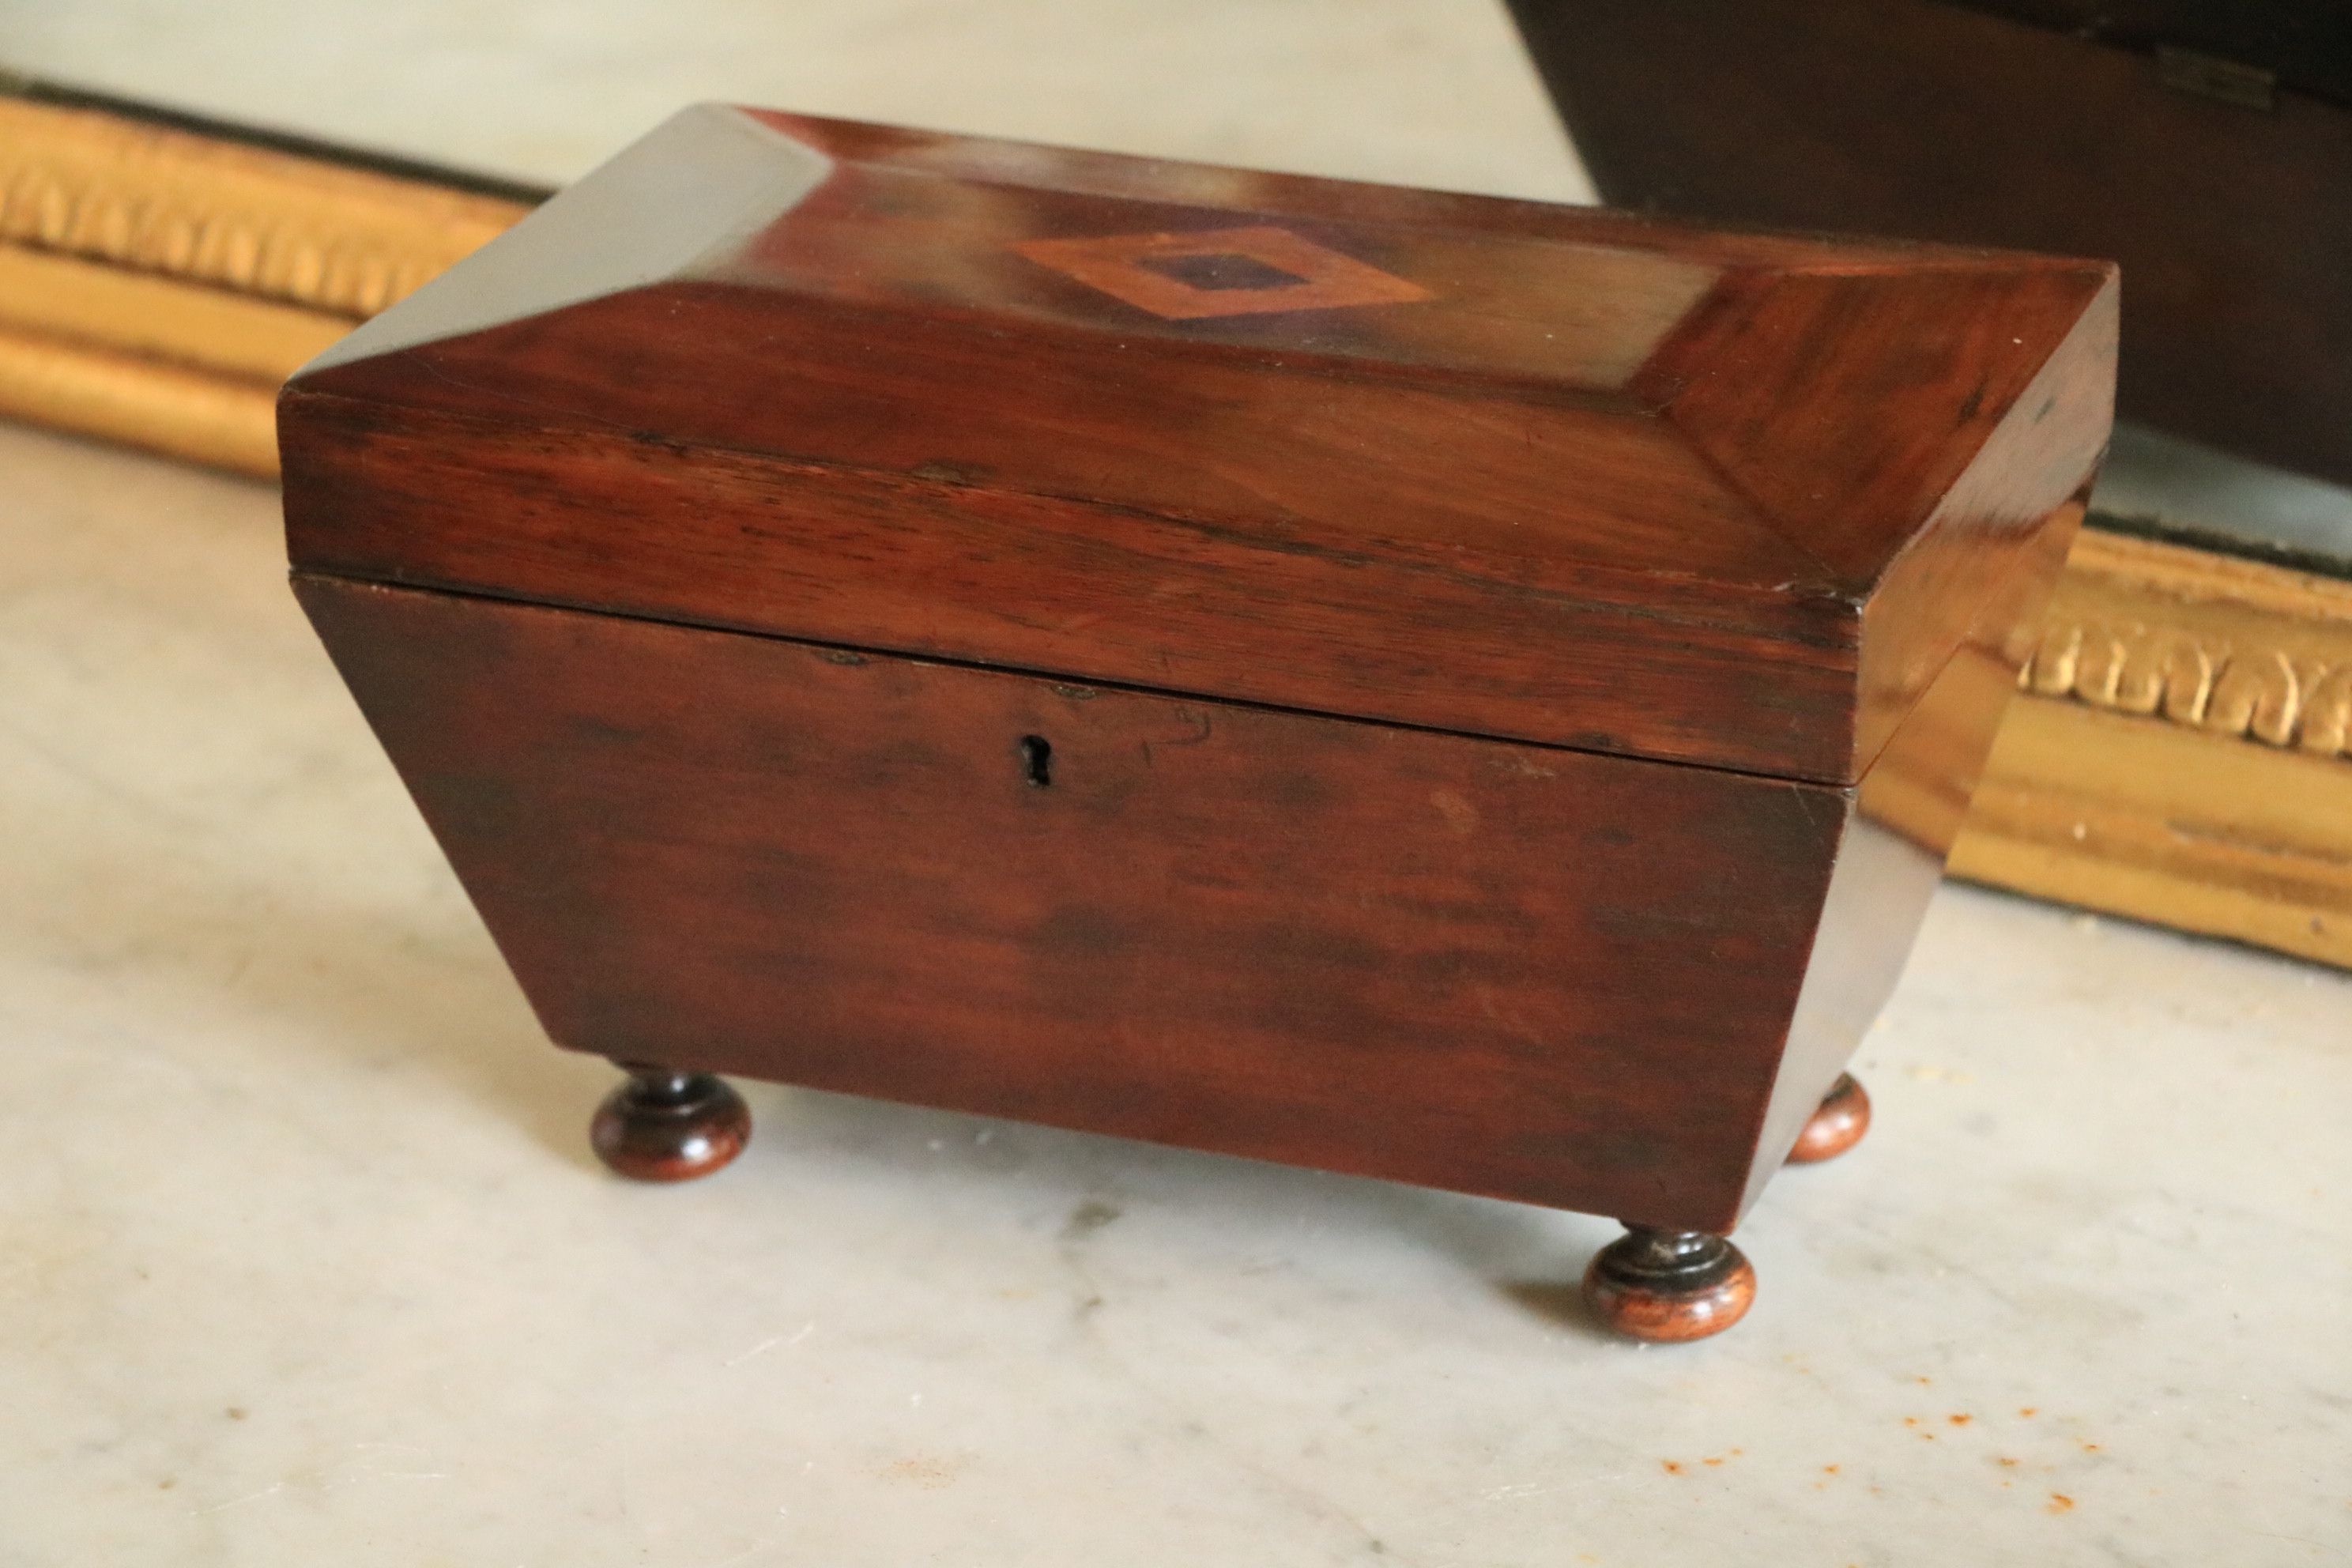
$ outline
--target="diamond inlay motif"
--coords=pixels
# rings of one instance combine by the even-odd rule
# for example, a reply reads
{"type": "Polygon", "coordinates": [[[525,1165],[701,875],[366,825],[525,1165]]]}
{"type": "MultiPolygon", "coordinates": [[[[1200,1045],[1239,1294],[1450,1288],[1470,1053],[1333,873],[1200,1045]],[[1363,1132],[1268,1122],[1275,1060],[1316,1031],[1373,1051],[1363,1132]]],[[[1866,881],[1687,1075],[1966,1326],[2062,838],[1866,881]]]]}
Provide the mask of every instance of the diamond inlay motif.
{"type": "Polygon", "coordinates": [[[1277,227],[1262,226],[1215,230],[1025,241],[1012,247],[1024,258],[1163,319],[1181,320],[1420,301],[1433,298],[1431,290],[1277,227]]]}

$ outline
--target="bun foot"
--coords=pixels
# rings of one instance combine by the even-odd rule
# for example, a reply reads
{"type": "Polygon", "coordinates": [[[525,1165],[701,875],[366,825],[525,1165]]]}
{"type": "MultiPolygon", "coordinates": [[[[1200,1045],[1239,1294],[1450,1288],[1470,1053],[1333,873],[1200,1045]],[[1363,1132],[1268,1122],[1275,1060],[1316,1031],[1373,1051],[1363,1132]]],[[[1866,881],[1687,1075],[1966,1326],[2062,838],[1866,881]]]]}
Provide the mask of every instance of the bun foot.
{"type": "Polygon", "coordinates": [[[1801,1132],[1788,1157],[1789,1163],[1810,1163],[1826,1160],[1845,1152],[1861,1141],[1871,1122],[1871,1103],[1861,1085],[1850,1075],[1842,1074],[1801,1132]]]}
{"type": "Polygon", "coordinates": [[[737,1092],[717,1076],[635,1064],[622,1064],[631,1076],[604,1100],[592,1121],[591,1143],[599,1159],[619,1174],[645,1182],[677,1182],[708,1175],[731,1162],[749,1141],[751,1126],[748,1107],[737,1092]]]}
{"type": "Polygon", "coordinates": [[[1723,1331],[1742,1317],[1753,1300],[1756,1281],[1752,1266],[1727,1238],[1705,1232],[1676,1232],[1629,1225],[1627,1235],[1597,1253],[1583,1279],[1584,1296],[1601,1323],[1621,1333],[1644,1341],[1672,1342],[1699,1339],[1723,1331]]]}

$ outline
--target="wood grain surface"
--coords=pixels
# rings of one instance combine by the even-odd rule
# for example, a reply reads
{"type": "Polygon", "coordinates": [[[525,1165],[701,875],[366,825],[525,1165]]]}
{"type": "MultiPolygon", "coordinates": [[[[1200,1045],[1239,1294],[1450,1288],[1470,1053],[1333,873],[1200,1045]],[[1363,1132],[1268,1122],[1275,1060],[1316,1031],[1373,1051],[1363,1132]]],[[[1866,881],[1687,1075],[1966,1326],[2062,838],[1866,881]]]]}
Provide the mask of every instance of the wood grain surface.
{"type": "Polygon", "coordinates": [[[1727,1229],[1738,1214],[1850,802],[1818,786],[847,653],[776,640],[304,576],[301,598],[554,1040],[572,1048],[904,1100],[1599,1212],[1686,1229],[1727,1229]],[[1050,745],[1050,784],[1034,784],[1027,736],[1050,745]]]}

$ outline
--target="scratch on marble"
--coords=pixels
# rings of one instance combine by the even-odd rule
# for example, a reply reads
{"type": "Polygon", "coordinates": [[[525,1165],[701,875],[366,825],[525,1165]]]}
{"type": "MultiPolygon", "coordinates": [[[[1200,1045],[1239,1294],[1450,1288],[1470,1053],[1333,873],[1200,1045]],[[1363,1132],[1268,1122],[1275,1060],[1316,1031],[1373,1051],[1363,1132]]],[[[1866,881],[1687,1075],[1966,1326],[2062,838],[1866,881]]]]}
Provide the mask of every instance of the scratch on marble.
{"type": "Polygon", "coordinates": [[[1482,1489],[1478,1494],[1483,1501],[1496,1502],[1541,1495],[1555,1489],[1534,1483],[1523,1483],[1482,1489]]]}
{"type": "Polygon", "coordinates": [[[2307,1538],[2273,1532],[2255,1531],[2252,1533],[2263,1538],[2281,1540],[2311,1546],[2323,1551],[2332,1550],[2326,1543],[2307,1538]]]}
{"type": "Polygon", "coordinates": [[[320,1483],[315,1489],[323,1494],[382,1479],[450,1479],[449,1472],[407,1472],[370,1469],[361,1473],[320,1483]]]}
{"type": "Polygon", "coordinates": [[[191,1517],[199,1517],[221,1511],[271,1496],[286,1489],[287,1482],[278,1482],[256,1492],[213,1506],[191,1510],[191,1517]]]}
{"type": "Polygon", "coordinates": [[[1555,1494],[1627,1479],[1625,1475],[1619,1473],[1583,1478],[1576,1481],[1548,1484],[1534,1482],[1517,1483],[1480,1489],[1477,1494],[1481,1503],[1498,1503],[1555,1494]]]}
{"type": "Polygon", "coordinates": [[[1443,1505],[1393,1522],[1391,1528],[1405,1528],[1472,1510],[1631,1480],[1631,1472],[1618,1471],[1553,1483],[1535,1482],[1512,1483],[1479,1489],[1472,1499],[1443,1505]]]}
{"type": "Polygon", "coordinates": [[[740,1363],[779,1346],[788,1348],[800,1342],[811,1334],[816,1326],[815,1321],[811,1321],[790,1337],[771,1337],[739,1355],[726,1361],[723,1365],[730,1367],[740,1363]]]}

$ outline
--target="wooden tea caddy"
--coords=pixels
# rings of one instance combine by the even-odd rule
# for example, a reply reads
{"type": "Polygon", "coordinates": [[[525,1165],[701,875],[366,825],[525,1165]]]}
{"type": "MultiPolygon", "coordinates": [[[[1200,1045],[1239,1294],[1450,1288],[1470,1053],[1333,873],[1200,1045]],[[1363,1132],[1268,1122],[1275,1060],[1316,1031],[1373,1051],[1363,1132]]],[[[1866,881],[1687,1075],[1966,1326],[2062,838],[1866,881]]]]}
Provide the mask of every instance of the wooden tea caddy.
{"type": "Polygon", "coordinates": [[[1754,1275],[1725,1237],[1784,1159],[1837,1152],[1868,1115],[1842,1067],[1895,981],[2080,511],[2111,415],[2116,285],[2107,265],[2011,254],[1694,230],[1612,213],[1155,162],[708,106],[686,111],[296,376],[280,404],[289,548],[299,595],[554,1041],[630,1071],[593,1125],[597,1150],[625,1174],[673,1179],[717,1168],[749,1133],[729,1072],[1611,1215],[1629,1225],[1586,1279],[1603,1320],[1654,1339],[1713,1333],[1745,1310],[1754,1275]]]}

